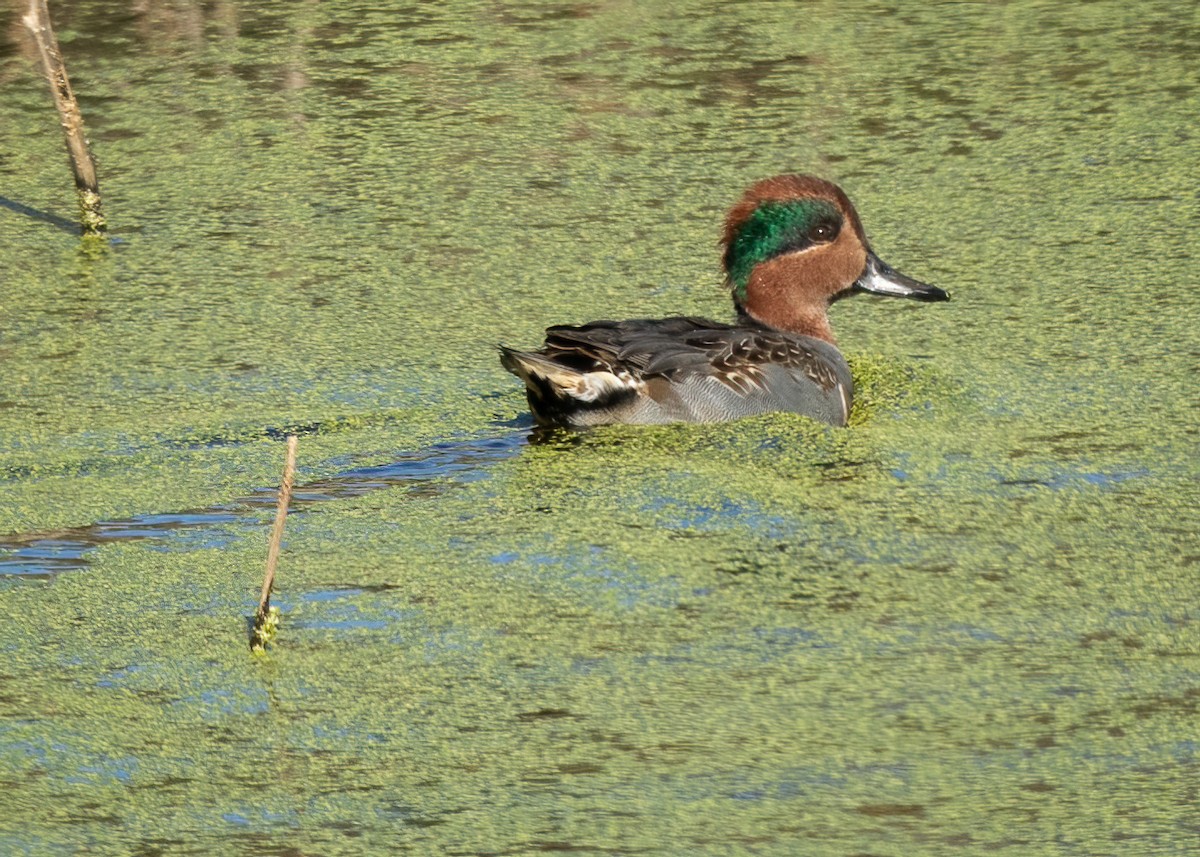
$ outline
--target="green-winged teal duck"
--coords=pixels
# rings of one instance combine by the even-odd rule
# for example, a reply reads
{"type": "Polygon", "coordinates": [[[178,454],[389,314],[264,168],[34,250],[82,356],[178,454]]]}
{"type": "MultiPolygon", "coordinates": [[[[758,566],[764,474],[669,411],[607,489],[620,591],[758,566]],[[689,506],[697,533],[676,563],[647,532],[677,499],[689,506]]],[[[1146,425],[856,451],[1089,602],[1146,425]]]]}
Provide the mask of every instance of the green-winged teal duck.
{"type": "Polygon", "coordinates": [[[826,311],[832,302],[858,291],[925,301],[949,300],[947,292],[904,276],[883,263],[871,250],[854,207],[839,186],[807,175],[781,175],[753,184],[726,216],[723,241],[725,274],[739,318],[733,325],[692,317],[606,321],[549,327],[543,347],[535,352],[500,347],[503,366],[525,382],[530,407],[538,424],[585,426],[615,423],[717,422],[772,411],[796,412],[840,427],[848,422],[853,383],[847,362],[836,346],[826,311]]]}

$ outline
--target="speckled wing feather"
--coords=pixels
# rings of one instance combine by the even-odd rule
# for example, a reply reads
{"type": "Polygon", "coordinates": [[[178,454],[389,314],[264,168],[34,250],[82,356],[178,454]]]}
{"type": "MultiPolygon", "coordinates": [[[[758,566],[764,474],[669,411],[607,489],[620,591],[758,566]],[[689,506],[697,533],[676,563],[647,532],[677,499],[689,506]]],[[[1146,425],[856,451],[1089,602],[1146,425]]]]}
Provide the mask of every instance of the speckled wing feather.
{"type": "Polygon", "coordinates": [[[571,361],[580,371],[627,369],[646,377],[656,375],[677,379],[692,373],[708,374],[739,393],[746,394],[762,382],[765,368],[773,366],[800,372],[824,390],[832,390],[839,382],[828,361],[828,349],[821,349],[814,340],[755,325],[732,326],[694,317],[675,317],[663,319],[643,319],[618,322],[602,321],[579,326],[549,327],[543,354],[559,362],[571,361]]]}
{"type": "Polygon", "coordinates": [[[836,348],[825,342],[747,323],[732,326],[694,317],[594,322],[579,326],[549,327],[539,357],[585,378],[613,378],[600,396],[591,391],[574,414],[566,401],[551,403],[542,388],[536,397],[545,417],[581,425],[613,422],[715,421],[770,411],[797,411],[834,424],[844,424],[848,416],[851,384],[848,367],[836,348]]]}
{"type": "Polygon", "coordinates": [[[570,363],[580,370],[611,369],[621,363],[642,372],[658,348],[678,345],[682,337],[701,331],[729,330],[729,326],[694,317],[671,317],[662,319],[637,319],[621,321],[597,321],[578,326],[564,325],[551,327],[546,330],[546,339],[541,353],[554,360],[570,363]]]}

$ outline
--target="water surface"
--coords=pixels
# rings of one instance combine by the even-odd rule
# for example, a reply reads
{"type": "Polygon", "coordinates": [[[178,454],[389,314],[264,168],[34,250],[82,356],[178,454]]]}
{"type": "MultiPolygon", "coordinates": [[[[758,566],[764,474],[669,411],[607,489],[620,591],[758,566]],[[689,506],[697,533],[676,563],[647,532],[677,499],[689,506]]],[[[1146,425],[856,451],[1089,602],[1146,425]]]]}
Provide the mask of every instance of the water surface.
{"type": "Polygon", "coordinates": [[[1191,854],[1197,847],[1200,511],[1200,316],[1190,239],[1197,231],[1197,18],[1173,4],[688,3],[174,4],[160,8],[79,2],[53,12],[99,160],[113,243],[89,250],[64,225],[74,205],[57,125],[13,9],[0,13],[0,847],[4,853],[257,854],[1191,854]],[[863,406],[847,431],[776,415],[717,426],[614,428],[528,444],[523,394],[495,360],[494,343],[533,344],[547,323],[686,312],[728,318],[715,245],[722,213],[750,181],[783,170],[818,172],[848,189],[881,256],[907,273],[950,289],[955,300],[935,307],[864,298],[838,303],[832,321],[864,384],[863,406]],[[253,611],[285,433],[300,431],[300,492],[280,568],[281,637],[265,660],[245,653],[244,617],[253,611]]]}

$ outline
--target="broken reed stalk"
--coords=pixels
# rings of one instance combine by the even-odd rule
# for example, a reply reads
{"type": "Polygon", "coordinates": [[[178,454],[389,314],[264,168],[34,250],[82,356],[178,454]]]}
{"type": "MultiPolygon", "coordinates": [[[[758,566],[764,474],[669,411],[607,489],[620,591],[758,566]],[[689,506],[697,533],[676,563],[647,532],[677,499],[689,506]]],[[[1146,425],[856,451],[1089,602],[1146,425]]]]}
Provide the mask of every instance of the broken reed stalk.
{"type": "Polygon", "coordinates": [[[21,19],[36,43],[44,71],[49,81],[64,133],[79,198],[82,228],[85,235],[98,235],[104,233],[107,227],[101,208],[101,199],[94,161],[84,130],[83,119],[69,82],[61,52],[50,19],[47,0],[30,0],[28,13],[21,19]]]}
{"type": "Polygon", "coordinates": [[[278,494],[275,518],[271,533],[261,594],[250,637],[251,649],[261,651],[274,636],[278,621],[278,610],[269,605],[289,505],[294,482],[296,454],[298,440],[296,435],[288,435],[286,457],[283,475],[278,494]]]}

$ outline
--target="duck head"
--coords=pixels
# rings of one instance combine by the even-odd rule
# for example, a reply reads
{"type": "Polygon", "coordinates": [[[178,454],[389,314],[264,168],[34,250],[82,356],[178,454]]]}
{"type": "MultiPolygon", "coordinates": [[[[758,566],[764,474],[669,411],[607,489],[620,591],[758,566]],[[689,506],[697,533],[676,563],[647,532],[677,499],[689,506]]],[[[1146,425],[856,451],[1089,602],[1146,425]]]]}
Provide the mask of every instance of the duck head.
{"type": "Polygon", "coordinates": [[[833,301],[857,291],[927,301],[949,300],[947,292],[910,278],[889,267],[871,251],[855,209],[843,190],[828,181],[805,175],[781,175],[753,184],[726,217],[723,242],[725,275],[739,313],[771,327],[835,342],[826,312],[833,301]]]}

